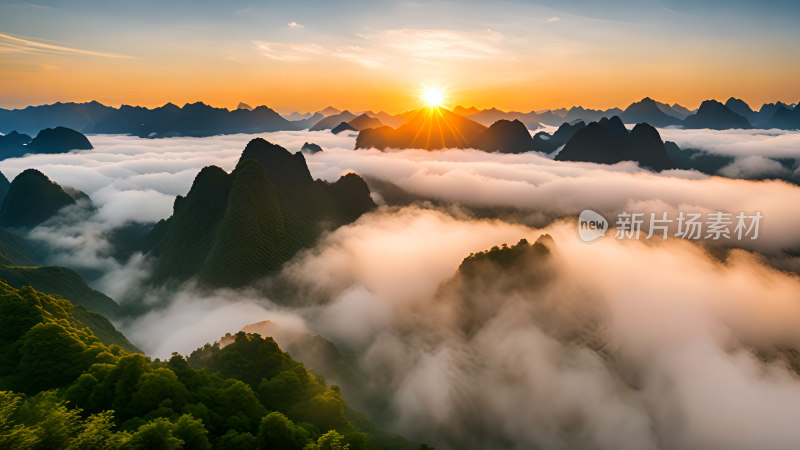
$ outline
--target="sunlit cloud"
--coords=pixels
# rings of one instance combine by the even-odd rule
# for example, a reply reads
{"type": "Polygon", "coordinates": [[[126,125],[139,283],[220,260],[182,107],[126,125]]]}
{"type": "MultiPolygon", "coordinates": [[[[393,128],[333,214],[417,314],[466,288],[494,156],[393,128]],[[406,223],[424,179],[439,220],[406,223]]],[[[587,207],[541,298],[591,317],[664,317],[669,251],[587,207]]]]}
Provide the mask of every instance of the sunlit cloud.
{"type": "Polygon", "coordinates": [[[547,18],[547,23],[552,23],[557,22],[561,20],[558,16],[554,16],[548,19],[547,18]]]}
{"type": "Polygon", "coordinates": [[[327,53],[325,48],[317,44],[310,43],[304,44],[299,44],[257,41],[251,41],[260,53],[268,58],[279,61],[295,62],[312,60],[327,53]]]}
{"type": "MultiPolygon", "coordinates": [[[[260,53],[273,60],[295,62],[316,59],[334,58],[355,63],[369,69],[392,67],[392,62],[402,61],[420,63],[428,65],[466,61],[480,61],[503,56],[503,50],[498,46],[505,37],[499,33],[489,30],[478,32],[438,29],[393,29],[369,34],[355,34],[360,39],[351,45],[328,46],[312,43],[285,43],[258,41],[252,41],[260,53]]],[[[303,26],[299,24],[292,22],[288,26],[295,28],[303,26]]]]}
{"type": "Polygon", "coordinates": [[[472,32],[456,30],[436,29],[393,29],[373,34],[356,34],[361,38],[372,43],[380,50],[396,52],[415,59],[429,59],[433,61],[460,59],[487,59],[500,55],[502,51],[497,44],[504,39],[501,34],[488,30],[484,32],[472,32]]]}
{"type": "Polygon", "coordinates": [[[64,55],[84,55],[111,58],[135,58],[135,57],[121,54],[79,49],[65,46],[46,43],[12,36],[4,33],[0,33],[0,50],[22,53],[34,53],[64,55]]]}
{"type": "Polygon", "coordinates": [[[305,28],[305,26],[294,21],[292,21],[288,23],[288,26],[291,28],[301,30],[305,28]]]}

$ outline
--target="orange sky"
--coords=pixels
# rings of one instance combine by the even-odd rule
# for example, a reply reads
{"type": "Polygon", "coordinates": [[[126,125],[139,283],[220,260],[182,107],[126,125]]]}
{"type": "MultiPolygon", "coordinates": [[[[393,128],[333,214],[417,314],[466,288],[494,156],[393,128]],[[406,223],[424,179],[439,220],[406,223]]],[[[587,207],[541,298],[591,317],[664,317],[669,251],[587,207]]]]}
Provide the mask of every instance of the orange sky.
{"type": "Polygon", "coordinates": [[[200,10],[178,24],[153,20],[122,19],[124,11],[81,10],[83,15],[54,8],[33,13],[19,6],[0,4],[0,107],[18,107],[62,101],[98,101],[115,107],[123,103],[147,106],[198,101],[231,108],[243,101],[253,106],[264,104],[282,112],[318,110],[328,105],[355,110],[382,110],[400,112],[418,106],[420,85],[442,86],[448,93],[445,104],[526,111],[579,105],[590,108],[623,107],[646,96],[695,109],[703,99],[740,97],[757,109],[764,102],[800,100],[800,39],[796,39],[798,32],[772,17],[762,33],[738,34],[729,29],[745,18],[756,24],[758,17],[699,18],[684,11],[659,11],[663,18],[644,11],[637,17],[615,20],[553,9],[552,5],[528,10],[526,15],[504,15],[476,4],[459,16],[449,4],[427,11],[434,17],[418,16],[420,9],[400,10],[409,17],[405,26],[382,26],[376,17],[369,16],[374,25],[353,24],[350,16],[327,21],[304,10],[287,9],[279,24],[261,28],[244,23],[258,18],[253,9],[217,22],[203,16],[224,13],[200,10]]]}

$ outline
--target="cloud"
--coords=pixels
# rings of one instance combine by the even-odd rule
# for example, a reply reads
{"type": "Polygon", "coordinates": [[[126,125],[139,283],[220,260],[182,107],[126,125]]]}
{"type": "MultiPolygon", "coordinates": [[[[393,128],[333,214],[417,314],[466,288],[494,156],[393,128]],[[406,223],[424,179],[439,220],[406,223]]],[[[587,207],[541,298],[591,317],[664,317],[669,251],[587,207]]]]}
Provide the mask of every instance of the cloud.
{"type": "Polygon", "coordinates": [[[24,53],[38,53],[62,55],[83,55],[110,58],[136,58],[132,56],[120,54],[79,49],[75,48],[16,37],[5,33],[0,33],[0,49],[6,51],[24,53]]]}
{"type": "MultiPolygon", "coordinates": [[[[387,200],[395,185],[417,200],[409,206],[384,205],[352,224],[323,235],[317,245],[298,254],[277,277],[251,289],[207,291],[190,283],[171,289],[142,286],[149,269],[145,255],[135,253],[123,262],[110,257],[109,231],[131,220],[151,221],[169,216],[173,196],[186,194],[199,169],[213,163],[230,172],[251,135],[147,140],[124,136],[89,136],[96,149],[53,155],[34,155],[0,161],[0,170],[10,178],[33,166],[60,183],[89,193],[98,209],[73,206],[31,232],[31,237],[50,244],[52,263],[101,273],[91,284],[114,297],[147,305],[148,312],[119,324],[132,341],[154,357],[167,357],[173,351],[186,353],[250,323],[267,320],[328,338],[352,358],[364,381],[355,387],[342,380],[344,397],[395,432],[445,448],[716,448],[791,447],[800,415],[800,381],[787,367],[785,348],[800,347],[799,279],[769,266],[773,259],[736,249],[713,256],[705,249],[710,244],[671,239],[664,241],[619,241],[608,237],[589,244],[579,241],[574,216],[585,207],[609,214],[623,210],[679,211],[758,210],[765,216],[760,239],[735,246],[776,253],[800,245],[799,213],[800,188],[784,182],[733,180],[684,171],[648,172],[628,162],[611,166],[554,161],[536,153],[513,155],[457,150],[439,152],[354,150],[354,137],[323,132],[296,131],[259,134],[295,152],[307,141],[322,145],[324,152],[306,156],[313,176],[332,181],[348,169],[360,173],[387,200]],[[487,270],[473,281],[454,276],[464,256],[525,237],[532,242],[544,232],[553,236],[552,257],[533,269],[487,270]],[[276,280],[297,296],[268,290],[276,280]]],[[[769,161],[747,155],[734,162],[738,174],[773,166],[769,161]]],[[[709,142],[750,142],[753,134],[710,134],[709,142]]]]}
{"type": "Polygon", "coordinates": [[[293,62],[316,59],[335,58],[356,63],[370,69],[395,67],[401,60],[428,65],[441,65],[446,63],[487,60],[501,57],[504,53],[500,45],[505,37],[499,33],[489,30],[478,32],[442,29],[388,29],[387,30],[373,33],[357,33],[358,41],[342,45],[323,45],[312,43],[297,44],[259,41],[252,41],[258,51],[270,59],[293,62]]]}
{"type": "Polygon", "coordinates": [[[498,56],[502,51],[498,44],[503,40],[503,35],[489,30],[482,32],[471,32],[458,30],[438,29],[409,29],[405,28],[388,30],[377,33],[356,34],[361,38],[371,43],[377,47],[376,51],[386,51],[399,53],[414,59],[438,62],[442,60],[487,59],[498,56]]]}
{"type": "Polygon", "coordinates": [[[747,252],[736,251],[722,264],[696,244],[678,240],[659,243],[607,240],[590,246],[575,238],[575,221],[560,221],[540,231],[499,221],[459,218],[437,210],[413,208],[383,209],[327,236],[317,247],[295,259],[283,274],[313,294],[331,299],[314,314],[305,314],[312,332],[319,332],[358,356],[358,366],[367,382],[343,393],[363,405],[389,404],[375,415],[392,418],[391,429],[442,448],[551,447],[584,448],[748,448],[759,443],[774,447],[792,446],[795,433],[793,424],[799,417],[800,383],[783,362],[764,363],[747,349],[751,345],[773,352],[775,342],[800,343],[800,334],[795,325],[800,316],[796,299],[800,280],[768,267],[747,252]],[[546,231],[554,237],[553,259],[538,268],[547,275],[530,272],[490,272],[462,290],[451,277],[462,258],[471,252],[524,237],[531,241],[546,231]],[[467,332],[462,325],[474,321],[479,325],[467,332]]]}
{"type": "Polygon", "coordinates": [[[292,21],[287,24],[290,28],[301,30],[305,28],[305,26],[294,21],[292,21]]]}
{"type": "Polygon", "coordinates": [[[547,23],[552,23],[557,22],[561,20],[559,17],[555,16],[554,16],[547,19],[547,23]]]}
{"type": "Polygon", "coordinates": [[[326,49],[320,45],[311,43],[301,44],[296,44],[259,41],[252,41],[258,51],[263,55],[271,59],[279,61],[295,62],[312,60],[317,58],[326,54],[326,49]]]}
{"type": "Polygon", "coordinates": [[[660,128],[659,132],[664,140],[673,141],[683,149],[700,149],[715,154],[738,157],[758,156],[768,158],[789,158],[800,159],[800,131],[772,130],[711,130],[707,129],[691,130],[672,128],[660,128]]]}

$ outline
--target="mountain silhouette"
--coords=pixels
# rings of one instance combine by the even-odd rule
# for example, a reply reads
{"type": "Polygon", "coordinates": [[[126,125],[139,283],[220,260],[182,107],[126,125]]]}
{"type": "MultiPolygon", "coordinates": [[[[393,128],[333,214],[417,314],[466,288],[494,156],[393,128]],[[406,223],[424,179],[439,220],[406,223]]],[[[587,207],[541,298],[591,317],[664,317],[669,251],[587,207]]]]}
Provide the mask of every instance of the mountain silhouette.
{"type": "Polygon", "coordinates": [[[95,101],[84,103],[57,103],[49,105],[31,106],[21,109],[9,110],[0,108],[0,132],[7,133],[13,130],[26,134],[33,135],[42,129],[62,126],[85,132],[92,126],[116,109],[101,104],[95,101]]]}
{"type": "Polygon", "coordinates": [[[55,128],[48,128],[40,131],[26,146],[26,153],[64,153],[73,150],[84,150],[93,149],[93,147],[87,138],[80,132],[64,127],[59,126],[55,128]]]}
{"type": "Polygon", "coordinates": [[[475,114],[479,112],[481,110],[473,106],[467,108],[460,105],[456,105],[452,110],[455,114],[458,114],[463,116],[467,116],[475,114]]]}
{"type": "Polygon", "coordinates": [[[791,110],[793,108],[779,101],[775,103],[767,103],[763,104],[757,113],[752,124],[757,127],[767,127],[767,123],[770,121],[773,116],[779,109],[783,108],[791,110]]]}
{"type": "Polygon", "coordinates": [[[15,130],[7,134],[0,136],[0,159],[4,159],[14,157],[19,157],[27,153],[25,145],[31,141],[31,136],[19,133],[15,130]]]}
{"type": "Polygon", "coordinates": [[[9,187],[0,209],[0,226],[11,227],[33,228],[53,216],[63,207],[75,204],[75,200],[63,190],[61,186],[53,182],[40,171],[33,169],[27,169],[14,178],[9,187]]]}
{"type": "Polygon", "coordinates": [[[706,128],[719,130],[736,128],[741,129],[748,129],[753,128],[746,118],[732,111],[720,102],[713,100],[705,100],[700,106],[696,113],[687,117],[683,122],[684,128],[691,129],[702,129],[706,128]]]}
{"type": "Polygon", "coordinates": [[[347,110],[346,110],[336,114],[327,116],[316,123],[311,127],[309,131],[319,131],[331,129],[333,128],[342,122],[348,122],[356,118],[356,115],[347,110]]]}
{"type": "Polygon", "coordinates": [[[204,283],[216,286],[242,286],[276,270],[302,248],[312,246],[321,232],[352,222],[362,214],[375,207],[366,184],[358,175],[349,172],[333,184],[312,179],[301,152],[292,154],[282,147],[258,138],[248,143],[235,169],[229,174],[218,167],[210,166],[200,170],[187,196],[176,198],[173,215],[155,226],[148,239],[149,255],[155,259],[154,277],[156,282],[182,281],[195,276],[204,283]]]}
{"type": "Polygon", "coordinates": [[[629,106],[620,114],[620,118],[627,123],[636,123],[645,122],[657,127],[665,127],[671,125],[675,125],[680,123],[680,119],[671,115],[664,113],[658,103],[649,97],[633,103],[629,106]]]}
{"type": "Polygon", "coordinates": [[[318,144],[314,143],[305,142],[301,149],[301,152],[305,154],[312,154],[320,152],[324,151],[323,150],[318,144]]]}
{"type": "Polygon", "coordinates": [[[752,110],[750,106],[744,101],[735,97],[731,97],[723,104],[729,109],[735,113],[740,115],[746,118],[754,126],[758,121],[757,117],[758,113],[752,110]]]}
{"type": "Polygon", "coordinates": [[[329,106],[319,111],[319,113],[326,117],[339,114],[343,111],[338,109],[331,106],[329,106]]]}
{"type": "Polygon", "coordinates": [[[333,134],[338,134],[345,131],[357,131],[354,127],[349,124],[345,122],[341,122],[341,123],[334,127],[331,131],[333,134]]]}
{"type": "Polygon", "coordinates": [[[388,148],[417,148],[431,150],[449,148],[468,148],[471,141],[487,129],[485,126],[441,107],[423,106],[414,111],[413,115],[402,125],[395,129],[387,126],[362,130],[356,140],[356,148],[369,148],[373,147],[382,150],[388,148]]]}
{"type": "Polygon", "coordinates": [[[800,129],[800,109],[797,108],[791,109],[782,106],[774,112],[772,116],[765,125],[766,128],[774,128],[790,130],[795,130],[800,129]]]}
{"type": "Polygon", "coordinates": [[[512,121],[516,120],[524,124],[526,128],[534,130],[539,128],[542,121],[542,117],[534,112],[525,113],[513,111],[509,112],[502,111],[495,108],[489,108],[467,116],[466,117],[486,126],[490,126],[500,120],[512,121]]]}
{"type": "Polygon", "coordinates": [[[369,128],[376,128],[385,125],[378,119],[370,116],[364,113],[346,123],[355,130],[358,131],[369,128]]]}
{"type": "Polygon", "coordinates": [[[653,126],[645,123],[637,124],[629,134],[619,117],[615,116],[610,119],[604,119],[598,122],[591,122],[585,127],[577,131],[554,159],[564,161],[581,161],[605,164],[614,164],[624,161],[634,161],[645,167],[658,171],[672,168],[672,164],[658,132],[653,126]]]}
{"type": "Polygon", "coordinates": [[[585,127],[586,125],[583,121],[579,121],[573,124],[567,123],[562,123],[556,131],[551,135],[548,133],[542,131],[535,134],[533,138],[533,149],[540,152],[550,154],[566,144],[568,140],[572,138],[577,131],[585,127]]]}
{"type": "Polygon", "coordinates": [[[682,120],[693,113],[690,110],[677,103],[670,105],[669,104],[656,101],[657,105],[661,111],[670,116],[675,117],[682,120]]]}
{"type": "Polygon", "coordinates": [[[515,153],[522,153],[533,150],[533,140],[527,128],[521,121],[516,120],[511,121],[502,119],[496,122],[475,137],[470,143],[470,147],[490,152],[515,153]]]}
{"type": "Polygon", "coordinates": [[[263,105],[250,110],[244,109],[229,110],[224,108],[216,108],[197,101],[180,107],[171,103],[153,109],[124,105],[118,109],[114,109],[101,120],[89,127],[88,131],[92,133],[131,134],[139,137],[156,138],[182,136],[203,137],[224,134],[268,132],[286,130],[297,130],[308,127],[303,121],[297,123],[288,121],[273,110],[263,105]]]}
{"type": "Polygon", "coordinates": [[[240,102],[237,107],[237,109],[244,110],[252,111],[253,109],[253,107],[244,102],[240,102]]]}

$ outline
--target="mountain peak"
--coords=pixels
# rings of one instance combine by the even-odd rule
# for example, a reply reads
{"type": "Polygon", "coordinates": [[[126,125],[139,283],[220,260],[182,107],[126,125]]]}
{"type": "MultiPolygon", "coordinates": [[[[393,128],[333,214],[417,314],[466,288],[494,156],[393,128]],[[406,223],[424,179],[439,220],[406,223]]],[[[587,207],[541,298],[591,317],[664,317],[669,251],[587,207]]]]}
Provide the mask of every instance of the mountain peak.
{"type": "Polygon", "coordinates": [[[75,200],[63,190],[61,186],[51,180],[41,172],[35,169],[26,169],[14,178],[9,188],[0,210],[0,226],[33,228],[53,216],[57,211],[66,206],[75,204],[75,200]]]}

